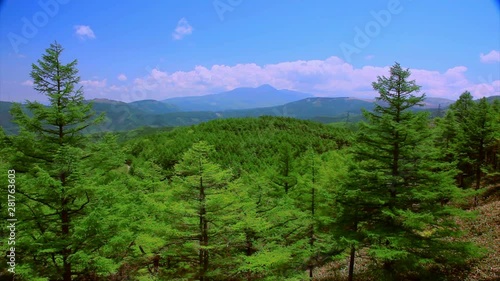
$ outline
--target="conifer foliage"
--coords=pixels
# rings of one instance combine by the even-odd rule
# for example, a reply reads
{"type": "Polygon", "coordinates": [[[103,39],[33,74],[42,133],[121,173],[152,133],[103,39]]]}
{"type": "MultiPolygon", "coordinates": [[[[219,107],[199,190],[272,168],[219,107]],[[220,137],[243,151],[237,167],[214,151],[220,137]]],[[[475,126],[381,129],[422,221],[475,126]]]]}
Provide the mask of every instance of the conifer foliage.
{"type": "MultiPolygon", "coordinates": [[[[105,280],[342,280],[345,264],[339,260],[349,260],[349,280],[355,280],[354,271],[367,274],[371,280],[457,280],[457,271],[482,251],[460,237],[462,227],[456,223],[471,213],[459,208],[469,194],[479,194],[484,183],[498,176],[500,102],[490,104],[485,98],[477,102],[467,92],[441,117],[431,122],[429,114],[415,109],[424,102],[425,97],[409,71],[397,63],[390,68],[389,77],[379,77],[371,86],[379,93],[374,110],[364,112],[365,121],[353,127],[327,125],[293,118],[275,117],[220,119],[195,126],[156,131],[152,128],[131,132],[121,132],[123,142],[118,143],[115,135],[90,134],[91,128],[103,119],[95,115],[80,86],[76,60],[66,64],[61,62],[62,46],[53,42],[31,72],[35,89],[48,99],[48,105],[32,102],[15,105],[10,113],[20,129],[18,135],[8,135],[0,126],[0,170],[14,169],[16,173],[16,211],[18,215],[16,249],[16,280],[100,281],[105,280]],[[360,259],[366,264],[360,271],[356,264],[360,259]],[[465,186],[473,186],[480,191],[470,192],[465,186]]],[[[0,266],[0,279],[8,272],[0,266]]],[[[6,228],[0,234],[5,237],[6,228]]]]}
{"type": "Polygon", "coordinates": [[[381,265],[379,272],[381,278],[385,280],[399,280],[406,278],[403,273],[413,272],[422,273],[428,271],[432,265],[446,264],[463,262],[468,255],[469,245],[451,242],[447,237],[457,235],[452,215],[459,213],[457,209],[442,203],[446,200],[459,198],[462,192],[453,184],[454,169],[439,163],[432,147],[427,113],[416,113],[410,110],[424,100],[425,94],[419,94],[420,87],[410,79],[410,71],[403,69],[397,62],[390,70],[390,77],[380,77],[371,85],[379,92],[378,103],[374,111],[364,113],[367,120],[360,128],[360,133],[357,143],[353,149],[355,163],[350,168],[350,177],[345,186],[339,190],[338,199],[341,216],[337,217],[339,236],[351,250],[350,281],[352,279],[355,250],[367,247],[370,256],[381,265]]]}
{"type": "Polygon", "coordinates": [[[460,95],[459,99],[452,105],[447,113],[447,119],[441,121],[441,132],[446,134],[450,132],[450,128],[454,128],[450,142],[450,160],[456,161],[460,171],[459,180],[459,184],[463,187],[473,187],[479,190],[481,181],[485,172],[495,171],[494,164],[497,158],[495,154],[495,150],[498,146],[498,136],[499,126],[495,119],[495,113],[494,106],[489,103],[485,98],[481,98],[478,102],[474,101],[470,92],[466,91],[460,95]]]}
{"type": "Polygon", "coordinates": [[[172,226],[172,233],[168,237],[170,245],[164,254],[169,260],[168,277],[172,278],[183,274],[197,280],[221,280],[229,278],[237,267],[239,254],[243,254],[243,250],[239,251],[243,246],[243,226],[239,223],[243,222],[244,212],[243,199],[247,197],[238,181],[234,181],[230,170],[224,170],[210,161],[210,154],[214,154],[213,147],[203,142],[199,142],[186,152],[182,160],[175,167],[175,174],[169,194],[169,220],[172,226]]]}
{"type": "Polygon", "coordinates": [[[100,146],[90,145],[88,136],[84,135],[85,129],[97,123],[100,119],[95,117],[91,105],[84,102],[83,90],[77,86],[79,79],[76,60],[64,65],[61,60],[62,47],[57,43],[52,43],[37,64],[33,64],[31,75],[36,90],[48,98],[49,106],[34,102],[27,102],[25,111],[19,103],[14,106],[11,112],[15,121],[20,127],[20,134],[7,139],[11,152],[9,161],[20,177],[18,189],[20,205],[19,213],[25,216],[19,226],[24,235],[19,239],[18,248],[21,253],[22,265],[18,272],[19,277],[48,277],[52,280],[72,280],[89,272],[91,253],[103,245],[100,229],[102,225],[95,225],[98,216],[88,206],[97,208],[93,178],[96,169],[101,169],[99,173],[105,173],[120,164],[119,152],[109,153],[112,148],[112,141],[100,146]],[[110,157],[104,160],[98,157],[99,153],[103,157],[110,157]],[[91,223],[90,217],[95,218],[91,223]],[[89,218],[85,216],[93,213],[89,218]]]}

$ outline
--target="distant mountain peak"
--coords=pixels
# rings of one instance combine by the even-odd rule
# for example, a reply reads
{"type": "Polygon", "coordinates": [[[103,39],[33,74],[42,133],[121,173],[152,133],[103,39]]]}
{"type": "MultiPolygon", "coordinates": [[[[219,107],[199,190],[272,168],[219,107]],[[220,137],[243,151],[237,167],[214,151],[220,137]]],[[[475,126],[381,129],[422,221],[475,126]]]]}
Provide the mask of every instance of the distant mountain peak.
{"type": "Polygon", "coordinates": [[[268,84],[264,84],[258,87],[257,88],[257,89],[266,90],[275,90],[277,89],[272,86],[268,84]]]}
{"type": "Polygon", "coordinates": [[[249,87],[243,87],[237,88],[221,93],[201,96],[181,97],[167,99],[162,101],[175,105],[182,111],[215,111],[232,110],[258,108],[268,107],[282,105],[291,102],[300,100],[311,96],[310,94],[287,90],[278,90],[267,83],[255,88],[249,87]]]}

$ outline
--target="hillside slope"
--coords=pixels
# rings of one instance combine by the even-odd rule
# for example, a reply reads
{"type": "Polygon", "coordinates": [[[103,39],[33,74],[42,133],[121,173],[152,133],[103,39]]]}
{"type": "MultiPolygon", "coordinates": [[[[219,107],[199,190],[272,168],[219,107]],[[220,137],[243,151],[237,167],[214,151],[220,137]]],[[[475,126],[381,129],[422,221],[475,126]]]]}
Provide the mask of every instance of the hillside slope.
{"type": "Polygon", "coordinates": [[[464,238],[465,240],[472,241],[476,243],[487,250],[486,256],[484,258],[473,265],[467,277],[466,281],[489,281],[500,280],[500,183],[495,186],[490,186],[484,194],[488,194],[488,196],[483,196],[483,200],[476,209],[478,213],[476,218],[472,220],[462,222],[463,229],[468,233],[464,238]]]}
{"type": "MultiPolygon", "coordinates": [[[[460,226],[465,235],[459,239],[466,241],[471,241],[486,250],[485,256],[482,259],[471,262],[470,267],[466,269],[462,268],[449,273],[457,280],[470,281],[495,281],[500,280],[500,183],[486,189],[478,207],[472,208],[468,211],[476,213],[475,218],[459,221],[460,226]]],[[[347,281],[347,269],[348,261],[344,260],[331,263],[326,266],[318,269],[315,280],[322,281],[347,281]]],[[[363,281],[379,281],[374,279],[369,275],[370,259],[366,251],[361,251],[357,256],[357,261],[355,267],[355,272],[356,280],[363,281]]]]}
{"type": "MultiPolygon", "coordinates": [[[[275,165],[277,149],[288,143],[299,153],[311,148],[320,153],[341,148],[351,143],[353,133],[349,129],[331,126],[309,121],[283,117],[272,117],[266,116],[257,118],[244,118],[216,120],[188,127],[179,127],[167,132],[161,132],[128,140],[129,153],[137,157],[153,160],[165,169],[172,169],[174,164],[179,161],[183,152],[199,141],[205,141],[215,146],[218,153],[214,156],[219,164],[229,167],[243,167],[247,170],[253,170],[260,169],[269,165],[275,165]]],[[[120,134],[127,134],[127,131],[120,134]]]]}

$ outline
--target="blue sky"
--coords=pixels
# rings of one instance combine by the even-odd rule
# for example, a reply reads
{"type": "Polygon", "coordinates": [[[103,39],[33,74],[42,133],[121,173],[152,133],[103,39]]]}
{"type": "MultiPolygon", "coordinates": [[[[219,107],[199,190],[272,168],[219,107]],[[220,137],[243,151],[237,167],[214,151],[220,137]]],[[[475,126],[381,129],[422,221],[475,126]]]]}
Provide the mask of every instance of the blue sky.
{"type": "Polygon", "coordinates": [[[370,85],[378,75],[387,75],[389,67],[396,61],[412,71],[412,76],[428,96],[456,99],[463,91],[468,90],[476,97],[500,95],[500,6],[496,0],[459,0],[455,1],[405,0],[342,1],[320,0],[211,0],[147,1],[7,0],[0,3],[0,100],[19,101],[36,99],[43,101],[43,95],[34,91],[29,75],[32,63],[39,59],[49,45],[56,40],[64,47],[63,62],[78,59],[81,81],[87,98],[106,98],[125,101],[211,94],[239,87],[255,87],[265,83],[280,89],[290,89],[309,93],[319,96],[348,96],[368,98],[377,96],[370,85]]]}

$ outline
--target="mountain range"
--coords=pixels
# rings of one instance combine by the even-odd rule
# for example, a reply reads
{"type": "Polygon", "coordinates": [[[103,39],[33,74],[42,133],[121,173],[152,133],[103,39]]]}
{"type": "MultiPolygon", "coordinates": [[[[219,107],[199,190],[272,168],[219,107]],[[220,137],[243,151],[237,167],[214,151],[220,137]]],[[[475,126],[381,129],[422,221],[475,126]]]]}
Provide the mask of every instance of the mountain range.
{"type": "MultiPolygon", "coordinates": [[[[308,119],[324,123],[328,123],[341,121],[346,122],[354,122],[362,119],[362,109],[371,110],[375,107],[374,101],[348,97],[314,97],[310,94],[287,90],[278,90],[268,85],[264,85],[256,88],[240,88],[218,94],[195,97],[182,97],[169,99],[161,101],[151,100],[143,100],[128,103],[105,99],[95,99],[88,102],[93,102],[94,110],[98,113],[106,113],[106,119],[98,130],[113,131],[123,131],[145,126],[154,127],[177,126],[191,125],[216,119],[223,118],[270,116],[286,116],[301,119],[308,119]]],[[[0,124],[7,133],[15,133],[17,129],[8,112],[13,103],[0,101],[0,124]]],[[[427,97],[423,106],[418,109],[435,111],[439,108],[444,109],[455,101],[447,99],[427,97]]],[[[500,96],[488,97],[489,100],[500,99],[500,96]]]]}
{"type": "Polygon", "coordinates": [[[179,97],[162,100],[166,103],[177,107],[179,111],[213,111],[234,110],[267,107],[276,106],[303,99],[313,95],[289,90],[279,90],[269,85],[265,84],[256,88],[243,87],[220,93],[201,96],[179,97]]]}

